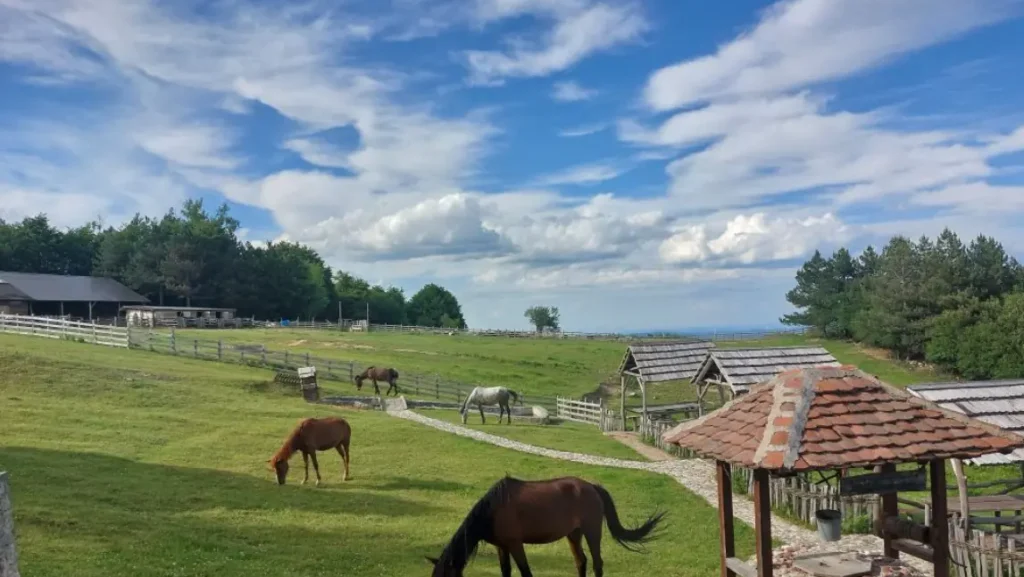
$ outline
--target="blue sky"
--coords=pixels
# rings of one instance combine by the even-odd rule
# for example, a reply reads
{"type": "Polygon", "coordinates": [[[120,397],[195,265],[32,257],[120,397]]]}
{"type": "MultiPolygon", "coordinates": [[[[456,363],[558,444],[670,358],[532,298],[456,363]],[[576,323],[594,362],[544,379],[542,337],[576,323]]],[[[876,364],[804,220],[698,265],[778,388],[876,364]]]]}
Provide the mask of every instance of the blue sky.
{"type": "Polygon", "coordinates": [[[456,292],[473,327],[524,327],[523,310],[534,303],[559,306],[566,330],[602,330],[771,325],[789,309],[784,299],[796,267],[815,249],[883,243],[891,234],[934,235],[947,225],[966,237],[993,234],[1015,254],[1024,254],[1024,161],[1024,115],[1019,57],[1024,47],[1024,3],[1017,0],[806,0],[714,3],[694,0],[359,0],[287,3],[235,0],[214,3],[98,0],[0,0],[0,218],[11,220],[45,211],[57,225],[72,226],[97,217],[115,225],[136,213],[159,214],[191,197],[229,203],[251,241],[290,239],[314,246],[331,265],[412,292],[425,282],[438,281],[456,292]]]}

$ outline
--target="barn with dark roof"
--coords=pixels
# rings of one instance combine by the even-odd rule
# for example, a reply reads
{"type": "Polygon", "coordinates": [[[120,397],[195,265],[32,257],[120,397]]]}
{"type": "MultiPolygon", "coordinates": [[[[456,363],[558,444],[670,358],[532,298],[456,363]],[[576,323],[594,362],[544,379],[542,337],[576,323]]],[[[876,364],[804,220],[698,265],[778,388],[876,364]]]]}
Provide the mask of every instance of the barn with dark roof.
{"type": "Polygon", "coordinates": [[[89,319],[100,317],[116,317],[121,305],[149,303],[146,298],[111,278],[99,277],[42,274],[0,271],[0,314],[49,315],[67,315],[89,319]]]}

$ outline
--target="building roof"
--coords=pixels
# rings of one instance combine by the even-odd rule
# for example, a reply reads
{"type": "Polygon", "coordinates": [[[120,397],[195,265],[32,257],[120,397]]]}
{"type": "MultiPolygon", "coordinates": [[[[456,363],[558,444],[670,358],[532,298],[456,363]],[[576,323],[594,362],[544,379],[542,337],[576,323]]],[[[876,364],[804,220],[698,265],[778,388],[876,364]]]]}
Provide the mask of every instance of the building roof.
{"type": "MultiPolygon", "coordinates": [[[[935,403],[942,408],[966,415],[1019,434],[1024,433],[1024,379],[1007,379],[990,381],[927,383],[908,386],[907,390],[913,395],[935,403]]],[[[1024,449],[1016,449],[1010,453],[986,455],[970,460],[971,464],[981,465],[1004,464],[1024,462],[1024,449]]]]}
{"type": "Polygon", "coordinates": [[[9,284],[0,279],[0,300],[7,301],[24,301],[31,300],[27,296],[12,285],[9,284]]]}
{"type": "Polygon", "coordinates": [[[799,347],[777,347],[711,350],[692,378],[693,383],[700,383],[710,374],[717,372],[736,394],[745,393],[752,385],[768,381],[780,373],[792,369],[819,366],[841,366],[830,352],[822,347],[799,347]]]}
{"type": "Polygon", "coordinates": [[[749,468],[761,468],[779,472],[873,466],[888,463],[917,462],[941,458],[970,458],[1024,447],[1024,437],[938,406],[882,382],[851,366],[790,369],[701,418],[683,423],[662,435],[665,441],[690,449],[704,456],[749,468]]]}
{"type": "Polygon", "coordinates": [[[120,302],[129,303],[133,302],[146,303],[147,299],[111,278],[82,276],[38,274],[0,271],[0,282],[6,283],[24,295],[26,300],[35,301],[92,302],[120,302]]]}
{"type": "Polygon", "coordinates": [[[633,344],[628,347],[619,369],[619,373],[626,372],[637,374],[646,382],[659,382],[689,379],[694,375],[709,351],[716,346],[712,341],[673,341],[670,342],[633,344]]]}

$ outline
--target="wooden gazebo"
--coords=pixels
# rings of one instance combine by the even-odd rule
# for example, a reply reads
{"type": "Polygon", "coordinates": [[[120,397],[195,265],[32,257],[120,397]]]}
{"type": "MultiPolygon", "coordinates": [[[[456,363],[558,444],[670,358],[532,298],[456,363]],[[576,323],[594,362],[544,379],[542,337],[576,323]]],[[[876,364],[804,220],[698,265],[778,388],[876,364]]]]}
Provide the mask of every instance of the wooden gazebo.
{"type": "Polygon", "coordinates": [[[794,369],[818,366],[840,366],[840,364],[828,350],[819,346],[790,346],[711,350],[692,376],[691,381],[698,388],[698,402],[703,412],[703,401],[710,387],[716,386],[722,405],[728,400],[724,390],[728,389],[728,398],[734,398],[746,393],[752,386],[768,381],[780,373],[794,369]]]}
{"type": "Polygon", "coordinates": [[[897,559],[900,551],[934,563],[934,577],[949,577],[949,557],[945,460],[953,458],[965,459],[1024,447],[1024,438],[986,423],[944,409],[881,382],[851,366],[806,368],[786,371],[713,412],[665,432],[663,439],[716,461],[719,500],[722,576],[773,576],[769,476],[785,476],[814,471],[838,471],[861,468],[877,471],[874,475],[839,476],[840,490],[881,494],[881,514],[874,526],[884,541],[883,555],[897,559]],[[757,568],[735,557],[732,505],[731,466],[753,469],[757,568]],[[924,467],[929,471],[933,511],[930,527],[899,519],[896,491],[924,489],[924,467]],[[896,472],[896,464],[917,463],[920,471],[896,472]]]}
{"type": "Polygon", "coordinates": [[[642,418],[647,421],[647,384],[674,381],[684,381],[692,378],[708,354],[716,345],[709,341],[681,341],[636,343],[628,346],[618,371],[620,376],[621,402],[620,408],[623,427],[625,429],[625,391],[627,378],[633,378],[639,385],[642,397],[642,418]]]}

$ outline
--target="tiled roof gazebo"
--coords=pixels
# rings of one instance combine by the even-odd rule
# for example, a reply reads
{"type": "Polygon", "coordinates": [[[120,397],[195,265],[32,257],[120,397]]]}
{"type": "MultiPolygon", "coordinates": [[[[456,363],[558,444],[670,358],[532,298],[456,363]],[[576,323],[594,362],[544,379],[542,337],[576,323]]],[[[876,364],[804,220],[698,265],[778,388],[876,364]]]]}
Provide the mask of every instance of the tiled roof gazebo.
{"type": "Polygon", "coordinates": [[[662,435],[664,440],[716,461],[720,508],[723,577],[751,573],[748,565],[734,557],[731,481],[731,465],[753,469],[757,569],[756,576],[772,576],[769,478],[816,470],[840,470],[850,468],[877,468],[884,473],[894,472],[896,463],[928,463],[933,508],[932,523],[926,544],[901,538],[884,522],[897,515],[896,492],[882,494],[882,519],[876,521],[884,540],[884,554],[896,558],[901,551],[935,563],[935,577],[949,577],[949,559],[946,496],[945,459],[970,458],[1024,447],[1024,438],[982,422],[938,407],[881,382],[851,366],[802,368],[786,371],[703,417],[681,424],[662,435]]]}

